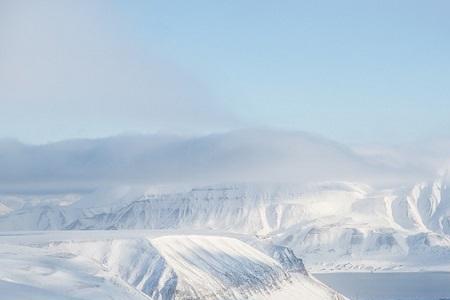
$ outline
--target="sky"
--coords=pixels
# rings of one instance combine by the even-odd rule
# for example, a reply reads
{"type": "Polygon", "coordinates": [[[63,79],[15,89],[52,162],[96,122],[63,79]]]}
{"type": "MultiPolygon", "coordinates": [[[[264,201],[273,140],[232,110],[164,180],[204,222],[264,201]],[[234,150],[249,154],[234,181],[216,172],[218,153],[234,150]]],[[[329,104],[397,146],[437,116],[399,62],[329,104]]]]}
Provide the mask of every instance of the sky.
{"type": "Polygon", "coordinates": [[[144,134],[166,133],[200,135],[245,128],[270,128],[305,131],[347,144],[398,143],[450,135],[450,1],[124,1],[44,1],[0,0],[0,137],[14,138],[26,143],[40,144],[75,138],[98,138],[127,133],[144,134]]]}

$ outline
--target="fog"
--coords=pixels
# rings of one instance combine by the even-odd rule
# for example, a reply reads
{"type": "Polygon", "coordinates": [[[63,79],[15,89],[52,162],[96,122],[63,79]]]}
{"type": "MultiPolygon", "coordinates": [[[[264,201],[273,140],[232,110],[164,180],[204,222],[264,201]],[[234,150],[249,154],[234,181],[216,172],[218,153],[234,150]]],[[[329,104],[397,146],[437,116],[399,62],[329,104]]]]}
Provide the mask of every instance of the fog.
{"type": "Polygon", "coordinates": [[[419,151],[422,163],[418,164],[412,152],[401,160],[397,159],[395,155],[376,155],[372,152],[356,151],[349,147],[313,134],[303,132],[261,129],[249,129],[199,136],[164,135],[124,135],[95,139],[77,139],[39,145],[24,144],[14,140],[6,139],[0,141],[0,179],[2,192],[14,193],[59,192],[57,193],[87,191],[107,185],[173,185],[177,184],[198,185],[233,183],[274,182],[299,183],[323,181],[355,181],[380,186],[406,184],[436,176],[438,171],[434,166],[438,158],[434,155],[433,164],[426,163],[425,155],[419,151]]]}

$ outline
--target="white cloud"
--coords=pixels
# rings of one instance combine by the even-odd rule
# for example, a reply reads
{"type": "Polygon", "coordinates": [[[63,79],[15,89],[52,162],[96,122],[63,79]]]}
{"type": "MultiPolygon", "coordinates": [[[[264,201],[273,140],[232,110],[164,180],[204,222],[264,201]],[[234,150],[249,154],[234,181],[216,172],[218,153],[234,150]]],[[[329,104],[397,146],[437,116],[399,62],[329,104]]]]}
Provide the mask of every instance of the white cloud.
{"type": "Polygon", "coordinates": [[[259,129],[261,130],[243,130],[197,137],[188,137],[161,135],[117,136],[108,138],[85,140],[72,140],[42,145],[27,145],[9,140],[0,141],[0,182],[3,191],[40,191],[52,190],[57,192],[94,189],[106,185],[133,184],[205,184],[255,182],[306,182],[336,180],[356,181],[377,185],[387,185],[411,182],[433,175],[429,170],[413,164],[392,165],[369,156],[358,155],[348,147],[323,138],[305,133],[259,129]]]}
{"type": "Polygon", "coordinates": [[[111,135],[126,131],[153,132],[161,130],[190,133],[227,129],[236,125],[237,120],[210,91],[207,85],[197,79],[193,74],[151,47],[151,36],[145,42],[131,36],[122,14],[118,14],[116,7],[108,1],[14,1],[2,1],[0,9],[0,100],[2,122],[10,126],[0,128],[0,136],[12,136],[31,141],[59,140],[76,137],[94,137],[111,135]]]}

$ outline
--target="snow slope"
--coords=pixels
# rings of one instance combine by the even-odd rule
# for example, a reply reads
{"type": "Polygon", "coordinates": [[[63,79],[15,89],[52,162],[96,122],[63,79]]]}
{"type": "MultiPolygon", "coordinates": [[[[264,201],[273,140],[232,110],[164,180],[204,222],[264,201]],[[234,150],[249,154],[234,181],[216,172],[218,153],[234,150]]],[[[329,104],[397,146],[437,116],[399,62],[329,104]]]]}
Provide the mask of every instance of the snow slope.
{"type": "Polygon", "coordinates": [[[181,193],[153,193],[138,197],[133,201],[128,200],[123,205],[111,204],[101,207],[43,205],[17,210],[0,217],[0,230],[144,229],[177,229],[222,231],[253,235],[293,249],[296,255],[303,258],[309,267],[315,271],[346,270],[356,271],[429,269],[434,270],[448,270],[450,258],[450,191],[447,177],[443,176],[432,182],[420,183],[409,188],[400,188],[388,190],[378,190],[363,184],[343,182],[333,182],[304,186],[270,185],[242,185],[196,189],[181,193]]]}
{"type": "Polygon", "coordinates": [[[200,234],[188,235],[177,232],[159,232],[141,231],[137,232],[97,231],[74,232],[54,232],[4,233],[0,235],[0,287],[3,299],[159,299],[288,299],[335,300],[344,298],[311,277],[310,277],[299,264],[297,270],[284,268],[281,263],[246,243],[232,237],[215,236],[200,234]]]}

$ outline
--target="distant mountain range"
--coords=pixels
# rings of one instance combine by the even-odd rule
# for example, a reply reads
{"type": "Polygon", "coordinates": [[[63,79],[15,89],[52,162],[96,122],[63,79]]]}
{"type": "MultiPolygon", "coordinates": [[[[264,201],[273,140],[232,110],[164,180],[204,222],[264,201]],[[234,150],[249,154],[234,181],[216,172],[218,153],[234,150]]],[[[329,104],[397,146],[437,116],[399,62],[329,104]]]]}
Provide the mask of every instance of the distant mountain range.
{"type": "Polygon", "coordinates": [[[275,184],[218,186],[193,189],[187,192],[148,192],[141,195],[117,198],[108,193],[109,199],[87,203],[81,201],[68,205],[48,204],[29,206],[14,210],[6,207],[0,219],[0,230],[97,230],[154,229],[210,230],[216,232],[224,232],[255,236],[292,249],[296,255],[303,258],[309,268],[315,271],[346,270],[409,270],[422,269],[437,270],[448,267],[450,259],[450,189],[448,185],[448,176],[444,175],[431,182],[420,183],[407,188],[383,190],[375,189],[367,185],[347,182],[327,182],[303,186],[275,184]]]}

